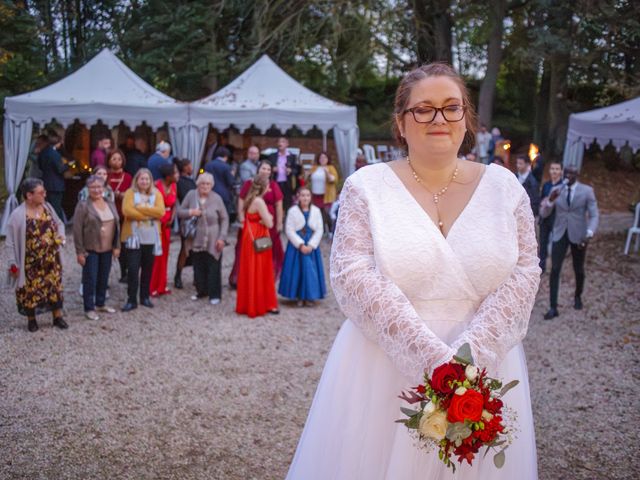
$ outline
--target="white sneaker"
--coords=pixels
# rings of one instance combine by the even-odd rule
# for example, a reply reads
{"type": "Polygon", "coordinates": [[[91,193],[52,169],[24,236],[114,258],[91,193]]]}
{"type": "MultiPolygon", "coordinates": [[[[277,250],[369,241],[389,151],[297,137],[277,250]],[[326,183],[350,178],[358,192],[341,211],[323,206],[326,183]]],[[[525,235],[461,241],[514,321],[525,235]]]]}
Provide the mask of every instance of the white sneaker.
{"type": "Polygon", "coordinates": [[[85,317],[90,320],[96,321],[99,320],[99,317],[95,311],[89,311],[85,312],[85,317]]]}
{"type": "Polygon", "coordinates": [[[199,299],[200,298],[196,295],[193,295],[190,297],[192,301],[195,301],[199,299]]]}
{"type": "Polygon", "coordinates": [[[221,300],[218,298],[213,298],[215,299],[210,299],[210,304],[212,305],[216,305],[220,304],[221,300]]]}
{"type": "Polygon", "coordinates": [[[116,312],[117,311],[113,308],[108,306],[96,306],[96,311],[101,312],[107,313],[111,314],[116,312]]]}

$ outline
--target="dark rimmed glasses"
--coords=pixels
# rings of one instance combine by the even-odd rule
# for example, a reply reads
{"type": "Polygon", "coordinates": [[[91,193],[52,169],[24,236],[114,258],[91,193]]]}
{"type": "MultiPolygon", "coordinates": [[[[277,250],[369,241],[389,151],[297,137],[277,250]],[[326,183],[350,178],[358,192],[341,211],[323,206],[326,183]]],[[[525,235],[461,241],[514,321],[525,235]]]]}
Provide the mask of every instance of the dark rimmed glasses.
{"type": "Polygon", "coordinates": [[[464,117],[466,109],[465,105],[450,105],[440,108],[425,106],[418,106],[407,109],[403,111],[403,114],[410,112],[417,123],[430,123],[434,121],[438,112],[440,112],[445,120],[449,122],[456,122],[461,121],[464,117]]]}

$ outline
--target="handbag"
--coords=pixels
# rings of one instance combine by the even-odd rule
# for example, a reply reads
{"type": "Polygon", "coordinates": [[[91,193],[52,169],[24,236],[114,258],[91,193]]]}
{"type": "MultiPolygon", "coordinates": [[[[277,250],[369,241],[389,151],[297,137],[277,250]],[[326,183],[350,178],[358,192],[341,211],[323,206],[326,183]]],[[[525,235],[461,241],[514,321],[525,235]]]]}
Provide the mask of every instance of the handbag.
{"type": "Polygon", "coordinates": [[[136,223],[135,221],[131,223],[132,233],[125,241],[125,247],[130,250],[136,250],[140,248],[140,239],[137,233],[136,223]]]}
{"type": "Polygon", "coordinates": [[[254,238],[253,233],[250,226],[247,225],[245,228],[247,228],[251,237],[253,244],[254,250],[257,254],[263,252],[272,248],[273,244],[270,236],[266,236],[262,237],[254,238]]]}
{"type": "Polygon", "coordinates": [[[184,219],[180,225],[180,232],[182,237],[185,238],[191,239],[195,238],[197,229],[197,225],[198,217],[193,216],[186,219],[184,219]]]}

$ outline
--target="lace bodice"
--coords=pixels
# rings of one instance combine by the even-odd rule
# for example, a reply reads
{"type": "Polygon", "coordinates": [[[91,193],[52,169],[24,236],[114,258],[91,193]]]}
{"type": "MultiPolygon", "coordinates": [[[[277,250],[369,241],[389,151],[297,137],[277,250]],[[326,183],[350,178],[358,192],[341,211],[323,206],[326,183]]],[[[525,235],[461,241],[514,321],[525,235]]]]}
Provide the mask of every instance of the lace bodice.
{"type": "Polygon", "coordinates": [[[341,196],[339,216],[331,254],[330,274],[334,293],[343,311],[370,340],[376,341],[403,374],[418,380],[425,368],[432,369],[450,358],[464,342],[470,343],[476,362],[495,373],[504,357],[525,336],[539,281],[539,270],[533,217],[528,196],[513,174],[503,167],[492,165],[488,167],[470,200],[445,238],[388,165],[378,164],[361,169],[346,180],[341,196]]]}

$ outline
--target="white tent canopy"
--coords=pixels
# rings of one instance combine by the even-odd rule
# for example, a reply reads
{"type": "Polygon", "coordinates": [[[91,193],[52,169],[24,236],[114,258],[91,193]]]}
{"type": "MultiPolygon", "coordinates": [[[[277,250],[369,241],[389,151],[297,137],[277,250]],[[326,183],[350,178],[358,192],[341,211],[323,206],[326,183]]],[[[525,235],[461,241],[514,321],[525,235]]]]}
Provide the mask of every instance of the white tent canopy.
{"type": "Polygon", "coordinates": [[[6,184],[10,195],[6,204],[0,227],[0,234],[4,234],[9,214],[18,204],[15,193],[24,171],[29,152],[33,123],[44,125],[54,120],[66,127],[77,120],[88,126],[95,124],[99,120],[111,128],[123,122],[133,128],[144,123],[155,129],[167,123],[172,137],[184,134],[179,130],[185,128],[188,122],[188,105],[177,101],[149,85],[132,71],[108,49],[103,49],[99,54],[75,72],[53,84],[35,91],[5,99],[4,143],[6,184]]]}
{"type": "Polygon", "coordinates": [[[283,132],[295,126],[305,132],[316,126],[325,136],[330,129],[334,129],[334,136],[342,170],[346,174],[350,174],[354,167],[358,139],[357,112],[355,107],[345,105],[326,98],[306,88],[286,73],[265,54],[232,82],[220,91],[190,104],[190,125],[199,130],[199,136],[192,138],[200,147],[200,155],[196,159],[201,158],[207,130],[210,123],[220,131],[232,126],[242,131],[252,126],[264,131],[274,126],[283,132]]]}
{"type": "Polygon", "coordinates": [[[585,148],[595,141],[602,149],[610,143],[618,150],[628,144],[633,151],[640,149],[640,97],[606,107],[570,115],[567,138],[565,146],[563,162],[565,166],[572,165],[580,169],[585,148]]]}

